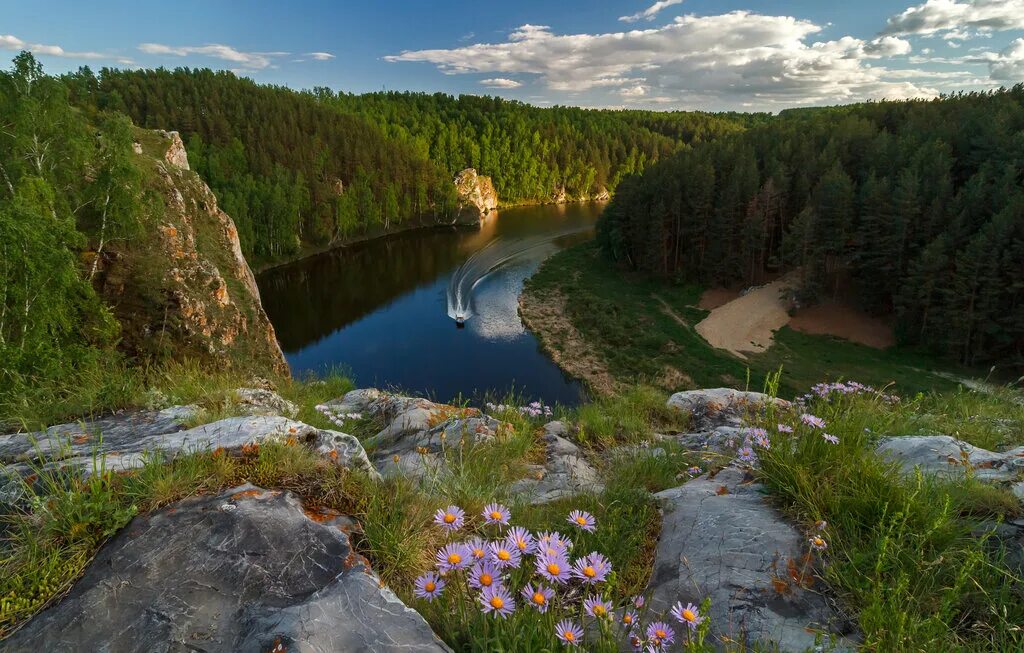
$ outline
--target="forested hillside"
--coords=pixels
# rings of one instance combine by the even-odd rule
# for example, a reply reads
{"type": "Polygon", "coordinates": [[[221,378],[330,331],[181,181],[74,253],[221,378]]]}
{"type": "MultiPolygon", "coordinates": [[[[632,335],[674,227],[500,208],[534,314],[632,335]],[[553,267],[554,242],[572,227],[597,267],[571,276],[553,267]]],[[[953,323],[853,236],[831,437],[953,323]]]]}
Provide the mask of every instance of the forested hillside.
{"type": "Polygon", "coordinates": [[[401,221],[442,218],[454,210],[455,194],[450,177],[408,145],[385,137],[380,130],[362,119],[321,104],[310,95],[278,87],[260,85],[227,72],[189,69],[128,71],[104,69],[98,78],[87,68],[65,77],[75,103],[94,109],[124,112],[139,126],[180,131],[185,139],[191,164],[216,193],[223,208],[237,222],[245,254],[262,260],[296,252],[302,242],[324,245],[372,230],[388,229],[401,221]]]}
{"type": "Polygon", "coordinates": [[[767,114],[711,114],[707,113],[594,110],[572,107],[541,108],[493,97],[391,92],[356,95],[341,93],[334,95],[329,89],[315,89],[315,93],[324,102],[362,116],[380,126],[389,136],[412,145],[416,151],[432,160],[450,175],[469,165],[492,177],[502,202],[545,202],[563,193],[570,199],[592,198],[614,190],[622,179],[679,150],[684,144],[697,143],[742,130],[743,126],[767,120],[767,114]]]}
{"type": "Polygon", "coordinates": [[[782,271],[801,269],[805,301],[851,290],[864,309],[880,314],[894,313],[900,341],[942,351],[966,363],[1021,364],[1024,354],[1024,86],[1008,90],[960,95],[933,101],[887,102],[827,109],[785,112],[779,119],[716,142],[698,145],[623,183],[599,224],[599,243],[614,259],[629,267],[657,275],[725,285],[753,284],[782,271]]]}

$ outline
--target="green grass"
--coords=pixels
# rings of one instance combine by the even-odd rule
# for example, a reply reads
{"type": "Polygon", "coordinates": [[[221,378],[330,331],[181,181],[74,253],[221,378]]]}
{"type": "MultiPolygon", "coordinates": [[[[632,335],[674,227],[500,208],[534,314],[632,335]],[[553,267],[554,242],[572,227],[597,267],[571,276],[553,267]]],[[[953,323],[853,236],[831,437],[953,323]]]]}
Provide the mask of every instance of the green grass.
{"type": "Polygon", "coordinates": [[[649,439],[652,431],[671,433],[683,431],[688,423],[688,417],[666,406],[668,395],[661,390],[648,386],[637,386],[624,389],[620,394],[607,397],[598,397],[592,402],[564,412],[561,418],[578,424],[577,439],[583,444],[598,448],[605,448],[621,444],[635,444],[649,439]]]}
{"type": "MultiPolygon", "coordinates": [[[[773,435],[771,449],[760,451],[760,478],[785,512],[809,529],[816,520],[828,521],[824,536],[830,544],[819,573],[856,618],[864,635],[864,651],[1010,651],[1024,648],[1024,597],[1018,580],[1002,562],[994,540],[977,536],[978,524],[1020,515],[1021,504],[1004,489],[968,478],[943,483],[927,477],[902,478],[895,464],[884,461],[874,451],[878,433],[895,432],[912,420],[923,404],[938,408],[943,400],[935,397],[895,405],[867,396],[813,402],[806,410],[825,419],[828,432],[839,437],[839,445],[828,444],[817,430],[802,425],[792,416],[768,415],[763,424],[773,435]],[[798,426],[793,437],[774,433],[777,420],[798,426]]],[[[945,400],[950,409],[947,419],[955,421],[958,408],[977,399],[954,395],[945,400]]]]}
{"type": "MultiPolygon", "coordinates": [[[[540,298],[557,291],[566,298],[568,318],[609,367],[612,377],[628,384],[645,383],[671,392],[694,387],[726,386],[760,388],[770,373],[782,366],[786,372],[780,394],[790,397],[821,381],[842,378],[853,379],[881,387],[893,382],[903,392],[956,390],[956,382],[924,370],[940,368],[958,374],[964,373],[923,356],[898,350],[881,351],[832,337],[806,335],[784,328],[776,334],[774,347],[745,361],[709,346],[693,329],[708,313],[695,307],[703,290],[697,286],[667,283],[617,269],[601,257],[594,242],[567,249],[548,259],[526,284],[525,292],[540,298]],[[675,316],[665,310],[666,304],[675,316]]],[[[541,341],[547,344],[544,332],[539,334],[541,341]]]]}

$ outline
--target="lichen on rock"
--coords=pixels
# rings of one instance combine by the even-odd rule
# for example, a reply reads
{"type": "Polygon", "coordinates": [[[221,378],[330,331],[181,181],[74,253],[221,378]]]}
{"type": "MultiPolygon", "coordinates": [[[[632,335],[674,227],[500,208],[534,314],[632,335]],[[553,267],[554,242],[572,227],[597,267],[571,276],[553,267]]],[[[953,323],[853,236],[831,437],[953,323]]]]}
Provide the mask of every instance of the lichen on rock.
{"type": "Polygon", "coordinates": [[[498,196],[490,177],[479,175],[474,168],[466,168],[458,173],[455,178],[455,184],[458,197],[458,204],[459,210],[457,222],[467,224],[477,224],[492,211],[498,208],[498,196]]]}

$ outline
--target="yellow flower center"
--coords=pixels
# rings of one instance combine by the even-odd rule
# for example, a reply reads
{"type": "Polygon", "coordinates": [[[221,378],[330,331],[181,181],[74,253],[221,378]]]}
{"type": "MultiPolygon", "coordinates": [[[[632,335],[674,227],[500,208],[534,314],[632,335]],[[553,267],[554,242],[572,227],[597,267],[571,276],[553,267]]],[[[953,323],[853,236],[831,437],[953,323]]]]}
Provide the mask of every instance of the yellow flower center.
{"type": "Polygon", "coordinates": [[[474,557],[479,559],[484,557],[485,553],[483,549],[479,548],[475,548],[473,551],[473,555],[474,557]]]}
{"type": "Polygon", "coordinates": [[[553,563],[547,564],[547,570],[550,575],[556,576],[560,574],[560,569],[559,565],[553,563]]]}
{"type": "Polygon", "coordinates": [[[502,598],[496,596],[490,599],[490,605],[495,609],[500,609],[504,607],[504,602],[502,598]]]}
{"type": "Polygon", "coordinates": [[[499,560],[504,561],[510,560],[511,556],[507,550],[502,549],[497,552],[497,556],[499,560]]]}
{"type": "Polygon", "coordinates": [[[436,585],[433,581],[428,581],[425,585],[424,588],[426,592],[432,592],[436,589],[436,585]]]}
{"type": "Polygon", "coordinates": [[[824,540],[823,539],[819,537],[815,537],[813,541],[815,545],[820,547],[824,544],[824,540]]]}
{"type": "Polygon", "coordinates": [[[462,559],[460,555],[456,553],[452,553],[447,558],[448,562],[453,565],[461,563],[462,559]]]}
{"type": "Polygon", "coordinates": [[[655,635],[656,635],[658,639],[662,639],[666,638],[667,634],[666,631],[662,630],[663,629],[659,629],[655,631],[655,635]]]}
{"type": "Polygon", "coordinates": [[[525,540],[520,539],[516,543],[517,547],[522,551],[524,551],[528,546],[525,540]]]}
{"type": "Polygon", "coordinates": [[[575,641],[575,634],[571,631],[565,631],[563,634],[564,639],[565,639],[570,642],[575,641]]]}
{"type": "Polygon", "coordinates": [[[587,521],[584,517],[581,516],[576,518],[576,522],[581,525],[586,525],[587,521]]]}
{"type": "Polygon", "coordinates": [[[503,516],[501,512],[495,511],[491,511],[490,515],[493,520],[501,520],[503,516]]]}
{"type": "Polygon", "coordinates": [[[695,622],[696,616],[692,611],[688,609],[684,609],[682,613],[682,617],[689,622],[695,622]]]}
{"type": "Polygon", "coordinates": [[[633,623],[633,619],[632,615],[628,614],[623,615],[623,622],[628,625],[633,623]]]}
{"type": "Polygon", "coordinates": [[[593,578],[597,575],[595,569],[591,566],[586,566],[583,570],[584,575],[589,578],[593,578]]]}
{"type": "Polygon", "coordinates": [[[606,615],[606,608],[602,605],[598,604],[593,607],[594,615],[599,617],[606,615]]]}
{"type": "Polygon", "coordinates": [[[479,579],[480,584],[484,586],[490,586],[493,581],[491,574],[482,574],[479,579]]]}
{"type": "Polygon", "coordinates": [[[543,605],[546,601],[545,595],[539,592],[535,592],[532,597],[533,602],[539,605],[543,605]]]}
{"type": "Polygon", "coordinates": [[[444,517],[444,522],[447,524],[451,524],[455,522],[456,521],[456,517],[455,515],[450,513],[446,513],[444,517]]]}

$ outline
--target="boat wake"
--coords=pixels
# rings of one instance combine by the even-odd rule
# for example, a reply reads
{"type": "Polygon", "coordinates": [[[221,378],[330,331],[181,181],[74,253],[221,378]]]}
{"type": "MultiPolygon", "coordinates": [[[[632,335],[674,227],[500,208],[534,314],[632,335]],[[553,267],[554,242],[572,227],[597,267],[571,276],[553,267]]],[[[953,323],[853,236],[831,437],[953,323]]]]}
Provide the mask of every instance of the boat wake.
{"type": "Polygon", "coordinates": [[[499,236],[490,241],[482,248],[471,255],[453,274],[449,282],[447,293],[447,314],[460,325],[475,315],[473,299],[474,289],[492,273],[513,262],[535,254],[538,249],[550,245],[560,238],[584,232],[593,227],[583,226],[538,236],[514,239],[504,239],[499,236]]]}

